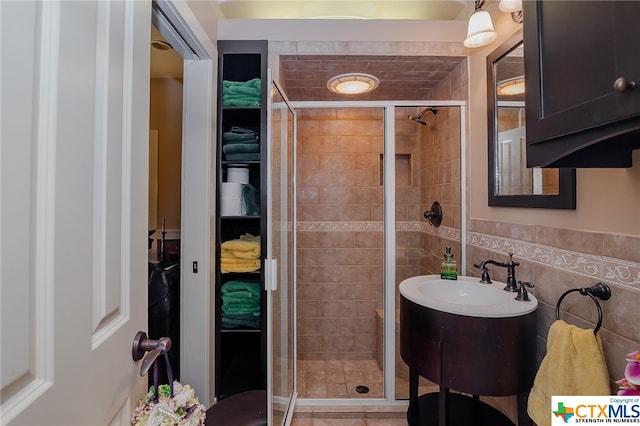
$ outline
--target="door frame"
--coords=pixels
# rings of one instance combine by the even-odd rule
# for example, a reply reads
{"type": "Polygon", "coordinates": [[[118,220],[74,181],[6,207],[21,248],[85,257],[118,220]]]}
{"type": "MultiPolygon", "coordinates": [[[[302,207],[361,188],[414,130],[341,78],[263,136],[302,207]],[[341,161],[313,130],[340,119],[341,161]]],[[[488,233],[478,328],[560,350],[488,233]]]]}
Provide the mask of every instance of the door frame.
{"type": "MultiPolygon", "coordinates": [[[[383,101],[294,101],[290,103],[297,112],[306,108],[379,108],[383,109],[384,131],[384,200],[396,200],[395,175],[395,107],[425,107],[430,106],[459,108],[460,126],[460,170],[461,186],[466,187],[467,181],[467,142],[468,138],[467,119],[467,100],[420,100],[410,101],[387,100],[383,101]]],[[[406,406],[408,401],[396,399],[395,374],[396,348],[396,332],[395,315],[384,315],[383,327],[384,393],[383,398],[298,398],[296,404],[300,406],[368,406],[406,406]]],[[[395,203],[384,203],[384,271],[383,286],[384,300],[383,304],[385,312],[396,312],[395,294],[395,277],[396,273],[395,252],[396,243],[395,236],[395,203]]],[[[460,276],[466,274],[466,248],[468,197],[465,191],[461,191],[460,224],[460,239],[461,247],[459,267],[460,276]]]]}
{"type": "Polygon", "coordinates": [[[184,59],[183,90],[181,205],[181,245],[180,352],[181,382],[192,386],[201,403],[208,406],[214,403],[214,370],[213,366],[214,340],[210,338],[213,326],[213,294],[211,290],[213,250],[215,227],[210,225],[212,214],[215,210],[215,182],[212,175],[212,166],[215,154],[215,128],[216,124],[215,103],[217,88],[217,51],[214,40],[210,39],[187,3],[183,0],[153,0],[154,16],[154,24],[184,59]]]}

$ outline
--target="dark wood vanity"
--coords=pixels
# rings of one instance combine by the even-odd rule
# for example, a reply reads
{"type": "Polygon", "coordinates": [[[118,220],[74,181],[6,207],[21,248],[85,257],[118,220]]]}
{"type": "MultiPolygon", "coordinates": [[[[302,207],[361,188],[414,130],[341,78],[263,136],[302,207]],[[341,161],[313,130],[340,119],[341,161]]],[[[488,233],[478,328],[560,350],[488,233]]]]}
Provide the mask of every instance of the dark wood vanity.
{"type": "Polygon", "coordinates": [[[527,397],[532,386],[536,370],[536,334],[535,311],[519,316],[495,318],[475,317],[447,313],[419,305],[401,295],[400,308],[400,353],[410,370],[410,401],[408,420],[410,425],[433,425],[496,426],[513,424],[506,416],[479,400],[479,396],[503,396],[518,395],[518,426],[532,425],[526,411],[527,397]],[[418,396],[418,381],[419,375],[440,385],[440,392],[418,396]],[[468,395],[449,393],[450,389],[468,395]]]}

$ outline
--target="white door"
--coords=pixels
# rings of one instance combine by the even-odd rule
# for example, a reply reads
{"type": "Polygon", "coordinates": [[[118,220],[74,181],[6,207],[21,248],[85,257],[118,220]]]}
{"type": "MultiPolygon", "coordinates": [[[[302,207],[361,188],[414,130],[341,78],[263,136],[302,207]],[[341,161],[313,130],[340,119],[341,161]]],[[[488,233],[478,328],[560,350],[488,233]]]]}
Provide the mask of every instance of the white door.
{"type": "Polygon", "coordinates": [[[1,51],[0,244],[1,395],[0,422],[4,425],[129,425],[131,408],[145,391],[147,377],[139,378],[139,364],[132,361],[131,346],[136,331],[147,329],[147,209],[150,1],[27,1],[0,1],[1,51]]]}

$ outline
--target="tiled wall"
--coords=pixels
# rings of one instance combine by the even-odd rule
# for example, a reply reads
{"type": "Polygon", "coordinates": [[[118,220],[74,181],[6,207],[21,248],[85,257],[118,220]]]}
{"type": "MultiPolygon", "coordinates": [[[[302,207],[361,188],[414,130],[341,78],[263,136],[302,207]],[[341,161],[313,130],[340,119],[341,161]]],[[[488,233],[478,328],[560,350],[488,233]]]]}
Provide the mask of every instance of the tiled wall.
{"type": "Polygon", "coordinates": [[[298,293],[298,358],[322,360],[374,359],[375,345],[375,309],[382,306],[383,258],[383,191],[381,183],[380,156],[383,150],[383,110],[379,108],[321,108],[323,109],[298,109],[297,219],[298,293]]]}
{"type": "MultiPolygon", "coordinates": [[[[298,155],[297,175],[298,333],[298,359],[374,359],[376,352],[375,311],[383,306],[383,195],[381,163],[383,159],[383,108],[299,108],[298,113],[297,143],[298,155]]],[[[397,108],[396,115],[396,286],[406,277],[422,274],[438,273],[445,246],[452,246],[453,253],[459,260],[460,246],[460,119],[458,107],[440,107],[436,116],[428,112],[423,118],[431,124],[422,126],[406,118],[425,108],[397,108]],[[422,215],[437,199],[444,210],[442,225],[436,229],[427,224],[422,215]]],[[[434,91],[434,99],[465,99],[467,92],[467,67],[466,61],[451,72],[434,91]]]]}
{"type": "MultiPolygon", "coordinates": [[[[546,351],[546,339],[549,327],[555,319],[555,307],[558,299],[565,291],[574,288],[589,287],[598,282],[603,282],[610,286],[612,293],[611,300],[601,302],[603,313],[602,327],[599,332],[602,341],[612,383],[612,391],[617,389],[613,381],[624,376],[625,354],[640,348],[640,324],[638,320],[638,307],[640,303],[640,237],[593,232],[551,228],[537,225],[511,224],[488,221],[470,220],[467,238],[467,274],[478,275],[472,264],[485,259],[507,260],[507,252],[513,252],[515,260],[519,262],[516,278],[534,283],[535,287],[530,291],[540,300],[537,314],[538,359],[540,363],[546,351]]],[[[597,310],[590,298],[580,295],[576,292],[566,296],[561,306],[561,319],[584,328],[594,328],[597,321],[597,310]]],[[[504,268],[493,267],[491,277],[501,281],[507,280],[504,268]]]]}
{"type": "MultiPolygon", "coordinates": [[[[375,311],[383,305],[383,189],[382,185],[383,137],[382,108],[324,108],[320,109],[299,109],[298,114],[298,242],[298,355],[300,359],[373,359],[376,351],[375,311]]],[[[452,246],[454,254],[460,254],[460,168],[459,109],[455,107],[442,107],[436,115],[429,113],[423,117],[430,124],[424,127],[406,118],[425,108],[398,108],[396,112],[396,285],[406,277],[438,271],[445,245],[452,246]],[[442,225],[436,229],[427,224],[422,215],[436,199],[441,203],[444,213],[442,225]]]]}

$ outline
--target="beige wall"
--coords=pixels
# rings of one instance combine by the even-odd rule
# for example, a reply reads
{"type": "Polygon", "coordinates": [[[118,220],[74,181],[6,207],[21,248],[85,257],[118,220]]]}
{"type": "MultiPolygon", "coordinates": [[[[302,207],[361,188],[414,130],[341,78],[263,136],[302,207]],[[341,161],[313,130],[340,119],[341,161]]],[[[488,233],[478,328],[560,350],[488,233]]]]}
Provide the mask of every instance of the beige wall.
{"type": "Polygon", "coordinates": [[[158,168],[159,172],[158,183],[158,226],[162,226],[162,219],[166,217],[166,230],[179,230],[181,226],[181,173],[182,151],[182,91],[183,87],[182,80],[167,79],[151,79],[150,94],[150,129],[157,129],[159,142],[158,159],[158,168]]]}
{"type": "Polygon", "coordinates": [[[469,59],[469,143],[468,154],[469,162],[468,185],[469,217],[473,219],[486,219],[514,223],[541,225],[563,228],[634,235],[640,235],[640,220],[638,220],[640,209],[640,150],[634,152],[633,167],[628,169],[577,169],[577,209],[568,211],[558,210],[491,207],[487,206],[487,121],[486,98],[486,56],[522,26],[513,22],[509,16],[501,13],[494,17],[494,24],[500,35],[500,39],[491,45],[473,52],[469,59]]]}
{"type": "MultiPolygon", "coordinates": [[[[577,209],[571,210],[535,209],[492,207],[487,206],[487,122],[486,99],[486,56],[505,39],[520,28],[506,15],[494,16],[494,22],[501,38],[491,46],[479,50],[469,57],[469,132],[467,193],[469,209],[467,244],[467,272],[471,275],[478,275],[472,264],[490,258],[505,262],[508,252],[515,252],[515,260],[521,263],[517,270],[517,279],[533,282],[536,287],[532,291],[539,300],[537,333],[539,362],[545,354],[548,329],[555,318],[555,306],[560,296],[568,289],[587,287],[601,281],[610,286],[612,293],[611,300],[603,302],[603,325],[600,333],[614,392],[616,387],[613,381],[622,377],[625,364],[624,355],[640,346],[639,317],[637,307],[640,302],[640,166],[640,150],[635,152],[633,167],[628,169],[577,169],[577,209]]],[[[568,322],[586,328],[593,328],[597,320],[596,310],[591,300],[574,294],[566,298],[561,307],[561,317],[568,322]]],[[[496,267],[492,270],[493,278],[504,281],[506,277],[505,270],[496,267]]]]}

